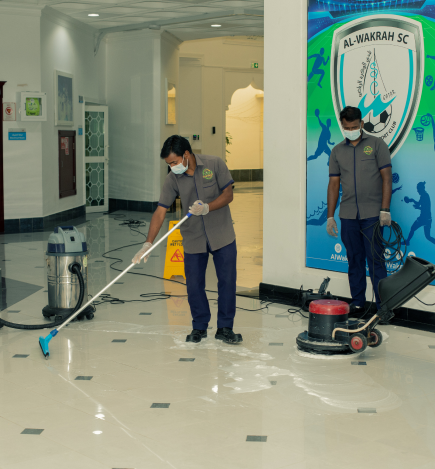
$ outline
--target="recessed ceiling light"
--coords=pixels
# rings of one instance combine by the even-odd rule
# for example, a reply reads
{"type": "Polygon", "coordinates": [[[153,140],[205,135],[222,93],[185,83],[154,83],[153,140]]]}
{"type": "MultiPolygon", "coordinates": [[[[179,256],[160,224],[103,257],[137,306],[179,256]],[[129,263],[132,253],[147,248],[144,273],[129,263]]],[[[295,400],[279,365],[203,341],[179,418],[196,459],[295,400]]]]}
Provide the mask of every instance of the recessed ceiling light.
{"type": "Polygon", "coordinates": [[[223,26],[219,24],[215,24],[210,26],[213,27],[217,28],[223,26]]]}
{"type": "Polygon", "coordinates": [[[99,14],[93,13],[95,14],[88,14],[89,17],[99,17],[99,14]]]}

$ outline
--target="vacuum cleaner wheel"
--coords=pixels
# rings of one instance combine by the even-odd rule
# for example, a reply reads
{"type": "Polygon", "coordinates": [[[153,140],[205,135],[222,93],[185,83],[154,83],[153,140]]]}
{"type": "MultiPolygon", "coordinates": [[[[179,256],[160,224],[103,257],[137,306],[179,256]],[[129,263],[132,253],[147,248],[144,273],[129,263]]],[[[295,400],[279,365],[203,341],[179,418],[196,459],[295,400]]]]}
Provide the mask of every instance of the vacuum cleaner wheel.
{"type": "Polygon", "coordinates": [[[354,353],[350,350],[348,345],[342,342],[336,341],[331,342],[323,341],[317,341],[308,337],[308,332],[304,331],[303,333],[299,334],[296,340],[297,345],[300,350],[310,353],[327,355],[342,354],[351,354],[354,353]]]}

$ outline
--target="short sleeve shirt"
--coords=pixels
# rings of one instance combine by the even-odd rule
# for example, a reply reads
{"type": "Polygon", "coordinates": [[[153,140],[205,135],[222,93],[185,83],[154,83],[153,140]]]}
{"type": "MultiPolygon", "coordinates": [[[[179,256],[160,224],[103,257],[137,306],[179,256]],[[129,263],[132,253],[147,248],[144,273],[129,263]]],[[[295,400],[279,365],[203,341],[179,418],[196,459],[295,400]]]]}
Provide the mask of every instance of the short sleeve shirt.
{"type": "Polygon", "coordinates": [[[361,141],[354,147],[347,138],[332,149],[329,165],[329,177],[339,176],[342,187],[342,196],[339,214],[340,218],[349,219],[359,218],[364,219],[379,216],[382,202],[382,189],[383,183],[380,170],[391,166],[391,157],[387,144],[380,138],[371,136],[363,131],[361,141]]]}
{"type": "MultiPolygon", "coordinates": [[[[185,174],[176,175],[171,171],[166,177],[160,197],[158,205],[167,208],[172,205],[176,197],[180,196],[184,217],[188,212],[189,208],[197,199],[209,204],[221,195],[224,189],[234,182],[224,161],[219,157],[195,154],[197,166],[193,176],[185,174]]],[[[193,254],[207,252],[207,244],[212,252],[232,243],[235,239],[235,234],[230,209],[228,205],[203,216],[191,216],[180,228],[183,239],[183,246],[186,253],[193,254]]]]}

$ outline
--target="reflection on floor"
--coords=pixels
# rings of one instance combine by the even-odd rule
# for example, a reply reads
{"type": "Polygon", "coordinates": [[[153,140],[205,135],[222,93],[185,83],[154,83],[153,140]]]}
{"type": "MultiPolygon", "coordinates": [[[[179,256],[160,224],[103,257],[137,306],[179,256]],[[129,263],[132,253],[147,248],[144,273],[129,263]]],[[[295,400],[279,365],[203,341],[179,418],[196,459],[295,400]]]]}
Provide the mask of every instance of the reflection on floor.
{"type": "Polygon", "coordinates": [[[237,241],[238,251],[238,264],[237,269],[239,289],[257,288],[262,280],[263,250],[263,182],[236,182],[234,190],[234,199],[231,205],[231,209],[237,241]]]}
{"type": "MultiPolygon", "coordinates": [[[[239,346],[226,345],[213,339],[216,326],[216,304],[211,300],[212,318],[207,339],[196,345],[184,341],[190,329],[190,311],[184,296],[157,301],[140,301],[100,305],[93,320],[72,323],[50,342],[50,360],[44,360],[38,345],[39,331],[17,331],[5,327],[0,330],[0,469],[98,469],[102,468],[169,469],[282,469],[358,468],[435,469],[435,335],[391,326],[380,327],[388,336],[382,346],[350,359],[324,360],[302,357],[295,350],[295,337],[308,326],[306,319],[287,313],[287,307],[275,304],[266,308],[256,300],[239,297],[236,330],[243,334],[244,342],[239,346]]],[[[0,312],[2,317],[29,324],[42,322],[41,310],[47,303],[45,269],[36,268],[43,265],[47,232],[24,243],[10,235],[4,237],[7,269],[6,277],[39,286],[39,290],[13,305],[20,313],[0,312]]],[[[122,259],[115,267],[126,268],[144,237],[120,225],[112,216],[94,215],[79,229],[86,232],[90,250],[89,269],[89,292],[94,293],[117,275],[102,254],[108,250],[131,245],[110,255],[122,259]]],[[[111,295],[122,300],[147,300],[138,296],[143,293],[164,292],[179,296],[185,293],[184,285],[143,276],[147,274],[159,276],[163,274],[163,248],[110,289],[111,295]]],[[[251,216],[249,195],[237,192],[233,212],[238,239],[241,267],[246,264],[247,275],[258,265],[251,261],[261,252],[250,237],[261,224],[261,202],[257,199],[257,217],[251,216]]],[[[216,276],[211,262],[206,285],[211,289],[216,288],[216,276]]],[[[256,280],[246,275],[239,286],[250,287],[256,280]]],[[[129,212],[124,215],[149,220],[151,215],[129,212]]],[[[166,225],[176,214],[167,216],[166,225]]]]}
{"type": "Polygon", "coordinates": [[[15,304],[32,295],[44,287],[2,277],[2,287],[1,306],[1,310],[6,310],[4,309],[11,308],[15,304]]]}

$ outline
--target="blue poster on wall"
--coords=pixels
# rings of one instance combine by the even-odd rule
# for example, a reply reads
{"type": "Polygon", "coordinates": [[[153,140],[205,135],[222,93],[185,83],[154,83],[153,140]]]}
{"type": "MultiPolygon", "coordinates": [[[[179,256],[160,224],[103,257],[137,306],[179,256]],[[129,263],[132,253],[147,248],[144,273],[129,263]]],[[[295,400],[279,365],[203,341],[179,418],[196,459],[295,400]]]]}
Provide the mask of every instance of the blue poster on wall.
{"type": "MultiPolygon", "coordinates": [[[[308,55],[307,164],[307,229],[306,263],[307,267],[343,272],[347,272],[346,252],[340,238],[333,238],[326,233],[327,211],[327,188],[329,180],[329,159],[332,148],[344,139],[339,123],[339,113],[347,104],[361,109],[365,132],[382,139],[388,144],[392,158],[393,176],[393,192],[391,206],[392,218],[401,226],[405,240],[402,251],[435,262],[435,229],[432,225],[432,216],[435,209],[435,91],[435,0],[417,1],[377,1],[310,0],[308,18],[308,55]]],[[[341,196],[340,190],[335,216],[340,231],[339,207],[341,196]]],[[[386,266],[390,271],[397,268],[398,262],[393,258],[386,266]]]]}

